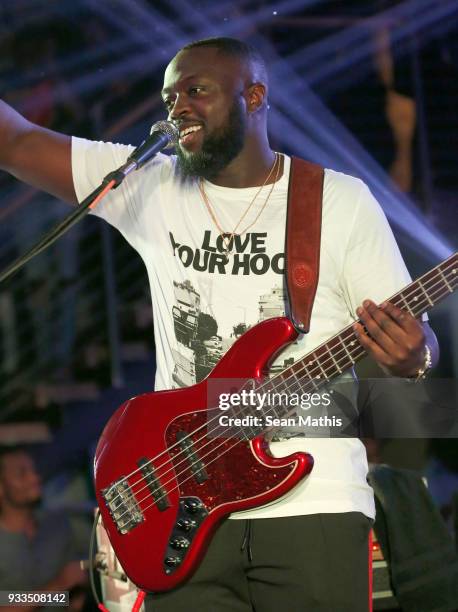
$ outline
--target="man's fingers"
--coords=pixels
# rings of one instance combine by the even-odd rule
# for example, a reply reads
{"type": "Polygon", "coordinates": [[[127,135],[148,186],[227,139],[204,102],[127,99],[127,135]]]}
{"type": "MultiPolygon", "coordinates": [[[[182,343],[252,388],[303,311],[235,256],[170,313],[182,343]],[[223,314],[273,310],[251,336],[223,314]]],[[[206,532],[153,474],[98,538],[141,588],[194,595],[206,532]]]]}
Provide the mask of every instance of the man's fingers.
{"type": "Polygon", "coordinates": [[[363,305],[356,310],[361,323],[355,323],[353,328],[363,348],[383,367],[396,371],[404,371],[409,373],[418,368],[418,364],[422,358],[424,347],[424,331],[422,325],[409,313],[402,310],[389,302],[384,302],[380,307],[370,300],[364,300],[363,305]]]}
{"type": "Polygon", "coordinates": [[[359,307],[356,311],[371,338],[383,349],[387,352],[391,353],[396,350],[396,345],[402,342],[405,333],[398,323],[382,310],[369,300],[364,300],[363,307],[359,307]]]}
{"type": "Polygon", "coordinates": [[[359,323],[355,323],[352,327],[360,343],[369,355],[373,357],[380,365],[387,365],[391,362],[389,354],[383,350],[383,348],[368,335],[365,331],[363,326],[359,323]]]}
{"type": "MultiPolygon", "coordinates": [[[[409,351],[414,352],[424,348],[425,338],[425,332],[422,323],[411,314],[401,309],[389,302],[384,302],[380,307],[381,311],[389,315],[394,322],[401,328],[403,333],[402,342],[409,351]]],[[[397,338],[401,339],[401,334],[397,338]]]]}
{"type": "Polygon", "coordinates": [[[397,324],[407,332],[409,328],[409,323],[412,321],[413,317],[390,302],[383,302],[380,307],[381,311],[385,313],[391,317],[397,324]]]}

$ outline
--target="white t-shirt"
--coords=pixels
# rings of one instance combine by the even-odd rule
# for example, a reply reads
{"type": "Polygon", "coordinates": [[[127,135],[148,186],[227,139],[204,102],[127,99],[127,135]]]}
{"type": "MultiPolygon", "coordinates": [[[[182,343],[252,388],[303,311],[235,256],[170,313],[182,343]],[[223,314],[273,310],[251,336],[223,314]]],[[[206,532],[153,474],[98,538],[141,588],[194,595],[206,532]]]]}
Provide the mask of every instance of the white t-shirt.
{"type": "MultiPolygon", "coordinates": [[[[285,314],[283,278],[284,262],[284,234],[290,159],[285,156],[284,173],[275,185],[266,206],[253,226],[238,238],[227,264],[218,249],[219,233],[203,201],[196,182],[181,182],[175,174],[176,159],[159,154],[101,202],[94,212],[119,229],[144,260],[149,278],[153,307],[157,366],[155,390],[190,385],[201,380],[242,332],[262,320],[285,314]]],[[[274,365],[282,366],[306,354],[356,319],[355,310],[366,297],[380,303],[409,283],[410,278],[383,212],[365,185],[358,179],[326,169],[324,185],[319,281],[312,312],[310,331],[280,354],[274,365]]],[[[302,438],[298,437],[271,443],[271,451],[276,457],[302,450],[312,453],[315,461],[311,474],[286,497],[262,508],[233,514],[231,518],[264,518],[319,513],[359,511],[373,518],[375,513],[372,490],[366,482],[367,463],[364,445],[356,438],[302,438]]],[[[73,138],[72,152],[73,173],[76,193],[80,201],[97,186],[106,174],[123,163],[133,148],[73,138]]],[[[230,233],[249,205],[259,188],[238,189],[221,187],[205,181],[205,190],[221,227],[230,233]]],[[[242,231],[256,219],[270,188],[267,184],[258,196],[239,227],[242,231]]]]}

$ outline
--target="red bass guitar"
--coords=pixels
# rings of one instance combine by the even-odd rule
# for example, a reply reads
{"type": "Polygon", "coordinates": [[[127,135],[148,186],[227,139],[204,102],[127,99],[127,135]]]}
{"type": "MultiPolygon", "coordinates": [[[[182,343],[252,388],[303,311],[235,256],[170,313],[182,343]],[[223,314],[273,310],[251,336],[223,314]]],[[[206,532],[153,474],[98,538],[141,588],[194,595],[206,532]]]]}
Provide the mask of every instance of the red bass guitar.
{"type": "MultiPolygon", "coordinates": [[[[274,357],[298,336],[287,318],[276,318],[259,323],[237,340],[205,380],[188,388],[144,394],[128,401],[119,408],[106,425],[97,447],[95,459],[95,478],[96,494],[104,525],[116,554],[128,577],[142,589],[155,592],[173,589],[195,570],[218,523],[230,513],[267,504],[285,494],[311,471],[314,459],[307,453],[298,453],[279,459],[270,455],[264,427],[243,428],[243,436],[215,427],[221,412],[209,398],[210,383],[219,379],[245,379],[270,391],[303,393],[339,375],[365,354],[349,326],[287,369],[262,383],[263,377],[274,357]]],[[[425,311],[456,289],[458,282],[458,253],[456,253],[391,298],[391,302],[419,317],[425,311]]],[[[282,409],[278,407],[276,415],[283,416],[282,409]]]]}

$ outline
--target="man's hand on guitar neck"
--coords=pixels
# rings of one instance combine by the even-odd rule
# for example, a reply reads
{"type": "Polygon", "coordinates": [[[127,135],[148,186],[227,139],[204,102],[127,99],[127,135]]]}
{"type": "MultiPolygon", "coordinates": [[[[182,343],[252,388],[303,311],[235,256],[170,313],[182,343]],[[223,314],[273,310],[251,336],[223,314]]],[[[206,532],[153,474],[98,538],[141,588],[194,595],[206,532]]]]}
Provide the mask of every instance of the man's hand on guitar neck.
{"type": "Polygon", "coordinates": [[[353,328],[361,344],[369,355],[381,366],[384,371],[393,376],[406,377],[415,377],[425,365],[425,346],[428,345],[431,355],[432,367],[437,363],[439,352],[437,340],[434,333],[427,323],[423,323],[415,319],[412,315],[389,302],[385,302],[378,307],[372,300],[365,300],[362,306],[357,309],[357,314],[364,325],[368,334],[360,323],[354,323],[353,328]]]}

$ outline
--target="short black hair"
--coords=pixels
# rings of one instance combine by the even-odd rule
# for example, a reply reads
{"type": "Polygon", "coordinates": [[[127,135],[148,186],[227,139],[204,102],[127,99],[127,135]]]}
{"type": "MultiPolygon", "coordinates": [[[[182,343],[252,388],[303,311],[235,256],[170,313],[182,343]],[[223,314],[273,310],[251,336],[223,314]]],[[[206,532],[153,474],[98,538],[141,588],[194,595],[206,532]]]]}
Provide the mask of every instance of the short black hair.
{"type": "Polygon", "coordinates": [[[267,84],[267,68],[264,59],[258,50],[252,45],[236,38],[226,37],[211,37],[204,39],[194,41],[182,47],[181,51],[184,51],[202,47],[212,47],[218,49],[218,51],[228,56],[237,58],[245,62],[251,63],[257,67],[259,77],[267,84]]]}

